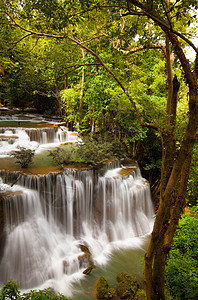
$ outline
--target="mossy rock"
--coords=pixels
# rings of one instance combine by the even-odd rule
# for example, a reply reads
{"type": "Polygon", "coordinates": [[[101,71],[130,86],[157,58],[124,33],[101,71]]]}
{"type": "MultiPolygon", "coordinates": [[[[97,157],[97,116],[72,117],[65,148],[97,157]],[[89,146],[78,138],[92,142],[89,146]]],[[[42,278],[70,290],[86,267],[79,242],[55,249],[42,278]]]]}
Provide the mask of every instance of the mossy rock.
{"type": "Polygon", "coordinates": [[[83,271],[83,274],[88,275],[97,267],[93,264],[91,265],[87,268],[87,269],[83,271]]]}
{"type": "Polygon", "coordinates": [[[138,289],[138,291],[136,293],[136,299],[139,300],[146,300],[147,298],[146,297],[146,293],[144,289],[138,289]]]}
{"type": "Polygon", "coordinates": [[[79,247],[84,254],[83,255],[79,255],[78,258],[80,267],[84,267],[88,266],[88,268],[91,264],[92,266],[94,262],[93,261],[92,255],[88,247],[85,245],[80,244],[79,247]]]}
{"type": "Polygon", "coordinates": [[[118,274],[117,275],[117,281],[118,281],[116,290],[117,294],[120,298],[121,299],[128,299],[126,300],[133,299],[139,299],[135,297],[140,286],[138,282],[135,277],[130,274],[129,274],[122,272],[118,274]]]}
{"type": "Polygon", "coordinates": [[[105,299],[112,299],[116,297],[116,292],[114,288],[109,287],[107,280],[103,277],[99,277],[101,278],[97,281],[96,286],[96,298],[100,300],[105,299]]]}

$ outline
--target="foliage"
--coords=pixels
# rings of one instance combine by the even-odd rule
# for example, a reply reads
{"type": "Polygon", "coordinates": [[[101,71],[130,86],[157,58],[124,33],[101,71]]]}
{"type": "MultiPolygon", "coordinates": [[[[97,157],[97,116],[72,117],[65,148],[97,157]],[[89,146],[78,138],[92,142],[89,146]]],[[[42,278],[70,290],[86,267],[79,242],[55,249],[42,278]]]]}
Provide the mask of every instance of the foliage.
{"type": "Polygon", "coordinates": [[[150,130],[149,130],[146,137],[143,141],[140,140],[136,142],[135,156],[138,161],[139,166],[141,170],[143,177],[147,178],[152,186],[155,182],[159,179],[161,170],[161,162],[162,164],[161,157],[162,156],[161,149],[161,142],[159,134],[150,130]]]}
{"type": "Polygon", "coordinates": [[[0,298],[1,300],[12,299],[20,299],[20,294],[19,289],[18,291],[19,285],[17,283],[12,280],[11,280],[7,282],[4,286],[0,292],[0,298]]]}
{"type": "Polygon", "coordinates": [[[117,275],[117,286],[116,291],[118,296],[122,299],[134,299],[135,296],[139,288],[139,284],[134,276],[131,276],[133,275],[122,272],[118,274],[117,275]]]}
{"type": "Polygon", "coordinates": [[[91,138],[93,139],[88,138],[84,138],[83,142],[78,144],[77,144],[75,152],[76,158],[76,162],[83,163],[85,163],[94,167],[95,168],[100,167],[109,161],[109,160],[114,159],[118,156],[116,152],[116,147],[114,147],[115,143],[113,143],[107,139],[105,139],[98,137],[100,138],[91,138]]]}
{"type": "Polygon", "coordinates": [[[112,288],[109,286],[107,281],[104,277],[100,277],[96,284],[96,295],[97,299],[110,299],[114,297],[117,299],[116,297],[119,297],[119,299],[135,299],[144,300],[146,299],[145,290],[141,289],[139,284],[135,277],[131,274],[130,274],[122,272],[118,274],[117,275],[117,285],[116,290],[112,288]]]}
{"type": "MultiPolygon", "coordinates": [[[[145,170],[151,172],[162,160],[160,192],[160,204],[155,220],[155,233],[151,238],[151,244],[145,257],[146,261],[145,275],[147,283],[147,292],[164,299],[164,284],[159,285],[157,281],[164,282],[164,266],[167,254],[162,251],[165,242],[171,243],[171,236],[167,230],[162,237],[161,232],[162,224],[172,223],[171,214],[184,207],[184,203],[175,202],[178,190],[185,194],[188,174],[184,174],[184,167],[190,163],[191,155],[195,139],[197,127],[197,59],[192,63],[185,54],[185,47],[191,45],[197,53],[196,46],[191,42],[196,35],[197,31],[195,22],[196,18],[197,0],[186,0],[167,1],[163,0],[132,1],[122,0],[102,1],[79,0],[65,1],[51,0],[50,4],[43,0],[21,1],[12,0],[10,1],[0,1],[1,6],[0,15],[2,25],[0,39],[0,48],[4,49],[1,60],[5,62],[11,61],[11,66],[7,65],[7,74],[3,75],[2,86],[2,98],[8,100],[3,103],[16,103],[23,98],[25,102],[30,95],[48,95],[44,102],[48,107],[48,111],[55,110],[56,105],[52,105],[54,99],[61,106],[60,90],[65,89],[78,91],[82,77],[81,71],[83,66],[84,82],[84,88],[80,90],[81,94],[80,103],[78,97],[73,97],[64,111],[65,117],[76,122],[80,110],[80,129],[83,134],[98,132],[107,132],[115,138],[123,142],[132,149],[137,140],[145,138],[147,131],[140,127],[156,128],[161,138],[161,157],[152,157],[146,163],[145,170]],[[173,84],[172,76],[177,75],[179,83],[173,84]],[[84,57],[81,53],[82,48],[86,52],[84,57]],[[157,267],[162,266],[155,272],[151,271],[157,267]],[[179,84],[182,91],[177,94],[179,84]],[[49,54],[45,60],[45,51],[49,54]],[[50,42],[44,42],[50,37],[50,42]],[[154,255],[157,251],[161,255],[154,255]],[[13,100],[17,94],[16,102],[13,100]]],[[[101,154],[96,159],[87,157],[91,153],[88,146],[84,145],[79,146],[81,150],[79,161],[86,161],[92,165],[104,163],[106,153],[103,146],[102,150],[96,142],[91,146],[101,154]]],[[[189,199],[197,181],[193,177],[192,188],[189,184],[189,199]]],[[[175,226],[171,227],[173,235],[175,226]]],[[[108,150],[108,142],[104,147],[108,150]]]]}
{"type": "Polygon", "coordinates": [[[27,168],[32,161],[33,158],[35,153],[35,150],[29,149],[24,148],[26,147],[22,147],[18,146],[18,149],[20,150],[11,153],[10,156],[15,158],[17,163],[19,163],[22,169],[23,168],[27,168]]]}
{"type": "Polygon", "coordinates": [[[60,165],[74,163],[80,163],[86,164],[93,167],[93,168],[97,168],[102,166],[110,160],[112,159],[124,157],[126,154],[125,150],[120,142],[116,141],[113,141],[109,138],[103,138],[99,136],[91,137],[85,137],[82,142],[79,143],[72,146],[70,145],[67,147],[62,148],[58,148],[55,150],[51,150],[49,155],[56,161],[56,163],[60,165]]]}
{"type": "Polygon", "coordinates": [[[99,277],[101,278],[97,281],[96,286],[96,295],[97,299],[101,300],[106,299],[110,299],[114,297],[115,295],[115,289],[114,289],[110,287],[109,286],[107,280],[103,277],[99,277]]]}
{"type": "Polygon", "coordinates": [[[147,298],[146,297],[146,293],[144,289],[138,289],[137,293],[136,291],[136,296],[135,296],[137,300],[146,300],[147,298]]]}
{"type": "MultiPolygon", "coordinates": [[[[24,35],[17,27],[10,30],[8,21],[7,19],[2,21],[2,25],[0,31],[0,75],[2,70],[4,71],[0,79],[1,89],[1,100],[6,106],[29,107],[33,107],[42,112],[46,111],[51,113],[60,113],[60,90],[64,89],[66,78],[65,71],[73,60],[74,52],[75,54],[75,61],[77,60],[78,54],[72,47],[56,40],[49,40],[36,37],[23,39],[24,35]],[[20,39],[22,39],[24,43],[19,43],[20,39]]],[[[24,11],[21,10],[22,6],[18,9],[16,4],[12,5],[12,9],[16,10],[15,13],[16,21],[17,19],[17,13],[22,14],[21,18],[24,20],[22,22],[25,26],[25,14],[29,13],[29,21],[31,18],[28,5],[24,5],[24,11]]],[[[75,78],[72,74],[73,81],[75,84],[75,78]]],[[[34,16],[34,22],[38,16],[34,16]]]]}
{"type": "Polygon", "coordinates": [[[198,202],[197,203],[198,197],[198,143],[196,143],[194,147],[192,162],[191,167],[190,174],[188,182],[187,192],[187,196],[186,198],[188,206],[196,206],[198,202]]]}
{"type": "Polygon", "coordinates": [[[179,223],[173,242],[172,247],[166,268],[166,276],[167,286],[172,296],[178,299],[196,299],[198,295],[197,293],[198,277],[197,268],[198,270],[198,217],[197,212],[193,214],[190,209],[189,213],[184,214],[182,218],[179,223]]]}
{"type": "Polygon", "coordinates": [[[53,290],[50,288],[44,290],[40,290],[36,291],[37,290],[31,290],[30,292],[23,294],[20,293],[18,284],[12,280],[11,280],[6,283],[0,292],[0,300],[12,299],[19,300],[38,300],[36,299],[43,300],[49,299],[54,300],[66,300],[68,299],[64,296],[60,294],[55,294],[53,290]]]}
{"type": "Polygon", "coordinates": [[[62,107],[64,114],[64,118],[66,122],[75,122],[75,125],[79,120],[79,106],[80,92],[73,88],[69,88],[62,91],[61,94],[62,103],[63,103],[62,107]]]}
{"type": "Polygon", "coordinates": [[[56,164],[60,165],[72,163],[73,161],[73,152],[74,150],[72,146],[66,146],[68,147],[60,148],[59,147],[54,150],[49,150],[49,155],[47,156],[51,156],[56,163],[56,164]]]}
{"type": "Polygon", "coordinates": [[[50,288],[43,290],[37,290],[39,291],[33,290],[32,290],[28,293],[22,295],[21,298],[21,299],[28,300],[35,300],[39,299],[46,300],[44,299],[59,300],[67,300],[66,296],[65,296],[61,294],[55,294],[53,290],[50,288]]]}

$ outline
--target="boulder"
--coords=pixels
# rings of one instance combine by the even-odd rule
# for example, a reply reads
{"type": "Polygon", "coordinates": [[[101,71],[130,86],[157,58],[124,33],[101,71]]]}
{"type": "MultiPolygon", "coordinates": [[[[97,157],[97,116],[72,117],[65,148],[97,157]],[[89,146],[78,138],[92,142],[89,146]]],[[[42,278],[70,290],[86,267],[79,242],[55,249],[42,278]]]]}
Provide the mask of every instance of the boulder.
{"type": "Polygon", "coordinates": [[[93,264],[91,265],[86,269],[83,271],[83,274],[88,275],[97,267],[93,264]]]}
{"type": "Polygon", "coordinates": [[[102,300],[105,299],[119,299],[116,294],[116,292],[114,288],[110,287],[105,277],[100,277],[98,281],[96,283],[95,295],[96,299],[102,300]]]}
{"type": "Polygon", "coordinates": [[[92,255],[89,249],[86,245],[80,244],[79,243],[79,247],[84,254],[78,256],[79,263],[80,267],[85,267],[89,266],[93,264],[93,260],[92,255]]]}

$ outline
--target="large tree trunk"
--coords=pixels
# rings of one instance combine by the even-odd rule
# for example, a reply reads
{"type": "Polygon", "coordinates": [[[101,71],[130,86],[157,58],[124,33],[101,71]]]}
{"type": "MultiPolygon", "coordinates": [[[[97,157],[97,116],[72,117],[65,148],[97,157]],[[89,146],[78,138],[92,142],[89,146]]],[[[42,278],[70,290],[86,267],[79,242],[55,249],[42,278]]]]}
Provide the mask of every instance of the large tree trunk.
{"type": "MultiPolygon", "coordinates": [[[[176,109],[177,107],[177,95],[179,88],[179,84],[176,75],[171,83],[173,89],[169,96],[170,103],[167,103],[167,122],[165,128],[161,130],[162,146],[162,163],[159,208],[157,213],[153,230],[148,250],[145,256],[145,275],[147,299],[157,300],[160,299],[165,299],[164,293],[165,283],[165,266],[168,254],[180,215],[185,206],[185,194],[188,174],[192,155],[192,151],[196,138],[198,115],[197,81],[198,65],[198,56],[195,65],[195,72],[192,73],[189,63],[184,54],[181,46],[175,34],[162,25],[162,28],[169,39],[181,63],[189,89],[189,120],[180,149],[176,152],[175,141],[176,109]],[[184,185],[184,173],[186,177],[186,182],[184,185]]],[[[142,126],[148,126],[157,129],[157,127],[144,121],[138,110],[135,102],[130,96],[123,84],[118,78],[105,64],[95,52],[73,38],[69,38],[74,42],[94,55],[105,69],[110,73],[120,86],[128,97],[132,104],[139,120],[142,126]]],[[[135,0],[130,2],[139,3],[135,0]]],[[[142,3],[140,7],[142,8],[142,3]]]]}
{"type": "MultiPolygon", "coordinates": [[[[198,124],[198,102],[197,93],[198,89],[197,84],[198,62],[198,56],[196,60],[194,73],[190,70],[190,65],[184,54],[176,35],[159,22],[159,24],[171,42],[174,49],[181,63],[189,89],[189,120],[180,149],[176,152],[175,141],[176,109],[177,105],[177,95],[179,88],[179,82],[175,76],[172,83],[173,89],[169,96],[170,102],[167,106],[167,122],[165,128],[161,130],[162,146],[162,162],[159,209],[157,213],[153,230],[148,250],[145,256],[145,275],[147,299],[157,300],[160,299],[165,299],[164,293],[165,283],[165,266],[168,252],[169,252],[179,217],[185,206],[185,195],[184,174],[188,177],[190,164],[192,155],[192,150],[196,139],[196,135],[198,124]]],[[[120,86],[128,97],[132,104],[139,120],[142,126],[148,126],[157,129],[156,125],[150,124],[144,121],[138,110],[135,102],[130,96],[123,84],[118,78],[107,66],[95,52],[73,38],[69,38],[74,42],[94,55],[105,69],[110,73],[120,86]]],[[[135,0],[131,0],[132,3],[139,4],[141,9],[143,4],[135,0]]],[[[146,11],[150,17],[150,11],[146,11]]],[[[154,16],[154,22],[157,16],[154,16]]]]}
{"type": "MultiPolygon", "coordinates": [[[[159,25],[166,35],[166,51],[169,50],[168,46],[170,41],[175,52],[181,64],[186,82],[189,88],[189,120],[180,148],[176,152],[175,141],[176,109],[177,95],[179,84],[176,76],[171,82],[171,69],[168,69],[167,76],[169,84],[169,89],[167,105],[167,118],[166,127],[161,131],[162,145],[162,162],[159,207],[156,217],[150,243],[145,258],[145,275],[147,299],[157,300],[160,299],[165,299],[164,293],[165,285],[165,266],[167,258],[175,232],[179,218],[185,206],[185,196],[192,155],[193,148],[196,138],[198,126],[198,88],[197,84],[198,70],[198,51],[196,57],[194,71],[192,71],[189,62],[186,58],[181,45],[176,35],[171,26],[169,17],[167,14],[167,22],[162,18],[153,10],[148,5],[137,0],[129,0],[129,2],[143,11],[147,16],[151,18],[159,25]]],[[[167,56],[167,60],[168,68],[170,67],[171,61],[167,56]]],[[[168,5],[170,0],[167,0],[168,5]]],[[[195,47],[192,48],[197,51],[195,47]]]]}
{"type": "MultiPolygon", "coordinates": [[[[129,13],[134,13],[140,16],[145,15],[153,20],[163,31],[167,39],[167,44],[171,43],[180,62],[186,82],[189,88],[189,119],[180,149],[176,152],[175,143],[175,133],[176,109],[178,81],[175,77],[175,82],[171,80],[172,87],[169,91],[167,107],[167,122],[165,128],[161,130],[154,124],[149,124],[142,118],[135,100],[130,95],[125,86],[112,70],[103,62],[100,56],[78,39],[71,36],[59,35],[33,31],[20,25],[10,16],[9,17],[13,24],[25,32],[38,36],[62,39],[66,38],[73,42],[96,57],[97,60],[112,77],[116,80],[131,102],[139,120],[142,126],[148,126],[160,130],[161,134],[163,151],[160,192],[160,203],[155,222],[148,250],[145,256],[145,274],[147,299],[164,299],[165,265],[167,257],[180,215],[185,205],[185,196],[186,188],[193,148],[195,142],[198,125],[198,88],[197,84],[198,70],[198,50],[188,38],[172,28],[171,21],[169,17],[169,10],[162,11],[159,15],[151,1],[127,0],[126,3],[129,13]],[[178,35],[194,49],[197,54],[194,71],[192,72],[190,63],[186,58],[181,45],[178,39],[178,35]]],[[[141,49],[149,48],[143,45],[132,52],[141,49]]],[[[172,73],[168,73],[170,79],[172,73]]],[[[149,43],[149,47],[154,46],[149,43]]],[[[167,0],[167,4],[171,1],[167,0]]],[[[164,2],[161,0],[162,6],[164,2]]],[[[170,59],[169,65],[172,63],[170,59]]]]}
{"type": "Polygon", "coordinates": [[[166,57],[167,79],[168,91],[166,111],[167,115],[166,120],[166,128],[161,132],[162,148],[162,162],[161,173],[159,207],[158,215],[157,215],[148,251],[145,257],[145,275],[147,298],[150,299],[164,299],[165,283],[165,269],[166,257],[171,247],[165,243],[165,237],[169,222],[170,217],[170,213],[169,209],[173,200],[172,198],[165,198],[166,187],[172,170],[176,155],[176,140],[175,135],[176,119],[177,97],[180,85],[175,74],[174,80],[172,70],[173,60],[170,51],[169,39],[166,34],[166,57]]]}
{"type": "Polygon", "coordinates": [[[149,247],[145,257],[145,275],[147,299],[164,299],[165,275],[165,266],[167,258],[179,219],[185,207],[185,196],[191,161],[193,147],[196,137],[198,114],[198,105],[197,88],[192,87],[190,90],[190,102],[194,106],[191,110],[191,114],[186,132],[180,149],[175,158],[174,155],[175,151],[171,152],[171,134],[168,139],[164,139],[164,153],[162,171],[160,201],[160,203],[153,230],[149,247]],[[167,170],[166,165],[170,166],[170,162],[172,162],[172,170],[167,170]]]}

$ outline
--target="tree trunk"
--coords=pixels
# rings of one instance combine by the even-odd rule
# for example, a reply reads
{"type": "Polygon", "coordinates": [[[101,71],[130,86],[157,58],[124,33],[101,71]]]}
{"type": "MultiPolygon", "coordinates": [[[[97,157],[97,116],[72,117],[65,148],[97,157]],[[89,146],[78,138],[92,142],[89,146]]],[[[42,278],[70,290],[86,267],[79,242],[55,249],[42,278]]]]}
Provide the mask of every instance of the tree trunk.
{"type": "MultiPolygon", "coordinates": [[[[173,32],[167,10],[167,20],[165,21],[153,10],[151,11],[148,5],[137,0],[129,0],[129,2],[137,7],[161,27],[167,38],[167,46],[169,40],[181,64],[186,81],[189,88],[189,119],[180,149],[176,151],[175,144],[176,106],[177,108],[177,93],[180,86],[176,77],[169,85],[173,83],[173,90],[169,89],[167,105],[167,118],[166,127],[161,131],[162,145],[162,164],[161,175],[160,198],[160,205],[157,213],[149,246],[145,258],[145,275],[147,299],[157,300],[160,299],[165,299],[164,293],[165,283],[165,266],[167,258],[175,232],[179,218],[185,206],[185,196],[187,183],[192,155],[193,148],[196,138],[198,126],[198,88],[197,84],[198,68],[198,52],[196,57],[194,71],[192,72],[190,64],[185,55],[175,32],[173,32]]],[[[169,69],[168,79],[170,79],[171,74],[169,69]]],[[[197,49],[192,45],[193,49],[197,52],[197,49]]],[[[167,0],[167,4],[170,2],[167,0]]],[[[171,62],[170,60],[169,67],[171,62]]]]}
{"type": "Polygon", "coordinates": [[[191,161],[193,147],[196,137],[198,114],[197,100],[197,89],[190,88],[190,102],[194,103],[189,122],[181,147],[175,158],[173,159],[170,146],[171,144],[168,139],[164,141],[164,149],[165,147],[164,156],[162,169],[163,171],[161,181],[162,181],[160,199],[160,205],[157,214],[148,250],[145,256],[145,275],[147,299],[164,299],[165,266],[167,258],[167,254],[169,253],[174,234],[181,214],[185,206],[185,196],[191,161]],[[170,161],[173,161],[172,169],[169,173],[164,165],[170,161]]]}
{"type": "MultiPolygon", "coordinates": [[[[189,87],[189,120],[180,149],[176,153],[175,142],[176,107],[177,101],[177,93],[179,88],[179,84],[176,77],[173,81],[173,90],[170,103],[167,107],[169,112],[167,118],[169,126],[161,130],[162,146],[162,168],[161,175],[160,198],[160,203],[155,222],[148,250],[145,256],[145,275],[147,299],[157,300],[161,299],[165,299],[164,293],[165,281],[165,267],[167,256],[177,226],[170,226],[176,220],[170,218],[178,212],[178,206],[181,212],[185,204],[185,193],[179,194],[182,189],[181,184],[183,177],[184,164],[189,156],[189,165],[190,165],[192,149],[196,139],[198,116],[197,81],[196,77],[198,72],[198,58],[196,59],[194,75],[191,70],[190,65],[175,34],[169,30],[165,22],[160,22],[160,17],[156,17],[157,14],[153,14],[153,20],[159,25],[168,37],[179,59],[185,75],[186,81],[189,87]],[[166,234],[171,230],[170,237],[166,234]]],[[[156,129],[157,125],[149,124],[144,121],[138,110],[135,102],[130,96],[123,84],[119,79],[107,66],[95,52],[73,38],[69,38],[74,42],[94,55],[103,66],[114,78],[123,90],[133,105],[133,106],[141,125],[156,129]]],[[[137,0],[131,0],[129,1],[142,9],[146,6],[137,0]]],[[[150,10],[146,7],[145,11],[148,16],[152,17],[150,10]]]]}
{"type": "MultiPolygon", "coordinates": [[[[84,67],[82,70],[81,85],[80,96],[79,111],[79,127],[81,124],[82,115],[83,101],[84,88],[85,82],[85,76],[84,67]]],[[[85,55],[85,51],[82,47],[81,50],[81,51],[83,59],[84,61],[85,55]]]]}
{"type": "MultiPolygon", "coordinates": [[[[140,113],[136,104],[136,100],[131,97],[124,84],[108,66],[103,61],[98,54],[91,49],[78,39],[71,36],[57,35],[48,33],[36,32],[21,26],[10,16],[9,17],[14,25],[24,31],[38,36],[62,39],[66,38],[78,45],[86,51],[89,51],[112,77],[116,80],[131,102],[139,120],[141,125],[160,130],[161,134],[163,151],[162,156],[162,164],[160,194],[160,203],[155,222],[148,250],[145,256],[145,269],[146,291],[148,299],[164,299],[165,265],[167,257],[176,228],[179,217],[185,205],[185,197],[186,187],[192,155],[193,146],[195,142],[198,125],[198,88],[197,84],[198,68],[198,50],[192,42],[185,36],[172,28],[169,16],[169,10],[160,11],[160,16],[153,5],[151,10],[151,1],[127,0],[126,3],[129,13],[134,12],[140,16],[144,15],[153,20],[161,29],[164,33],[167,39],[167,45],[170,42],[180,62],[186,82],[189,88],[189,119],[180,149],[176,152],[175,143],[175,132],[177,93],[178,81],[169,82],[174,86],[169,91],[168,99],[171,101],[167,103],[167,122],[165,127],[162,131],[155,125],[145,122],[140,113]],[[185,55],[181,45],[178,39],[178,35],[194,49],[197,54],[195,62],[194,72],[191,71],[191,66],[185,55]]],[[[94,117],[92,120],[92,131],[94,128],[94,117]]],[[[140,48],[145,50],[145,45],[140,48]]],[[[168,6],[170,1],[166,1],[168,6]]],[[[171,78],[171,72],[168,77],[171,78]]],[[[172,63],[170,59],[169,65],[172,63]]],[[[134,52],[141,47],[138,47],[134,52]]],[[[163,7],[163,0],[161,2],[163,7]]]]}

